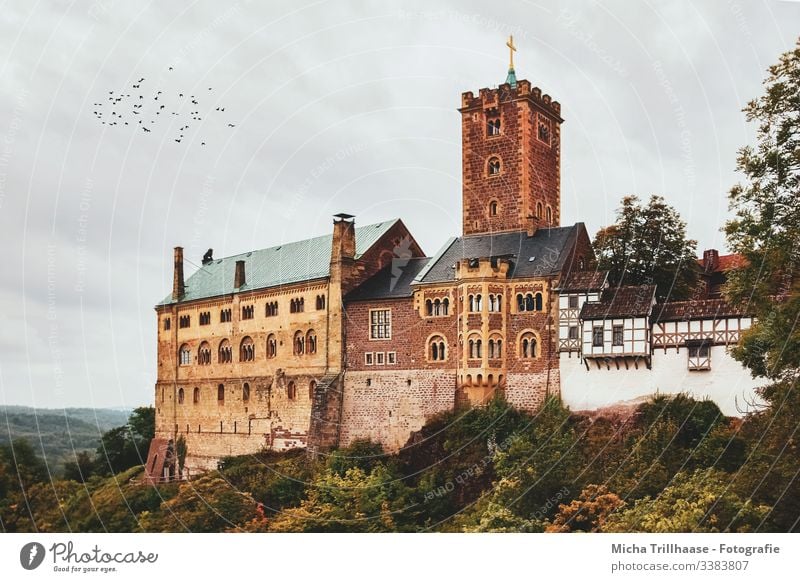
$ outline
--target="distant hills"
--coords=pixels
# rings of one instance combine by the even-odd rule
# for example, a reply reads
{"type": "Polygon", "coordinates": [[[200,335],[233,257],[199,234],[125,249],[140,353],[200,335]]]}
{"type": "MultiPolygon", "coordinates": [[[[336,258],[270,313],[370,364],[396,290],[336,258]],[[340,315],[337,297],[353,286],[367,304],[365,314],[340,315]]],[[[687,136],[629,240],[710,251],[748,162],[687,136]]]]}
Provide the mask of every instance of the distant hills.
{"type": "Polygon", "coordinates": [[[99,446],[101,435],[112,428],[125,425],[132,409],[82,408],[50,409],[21,406],[0,406],[0,444],[6,444],[15,439],[23,438],[27,439],[39,455],[44,459],[52,473],[59,474],[63,471],[64,461],[74,460],[77,452],[87,450],[93,451],[99,446]]]}

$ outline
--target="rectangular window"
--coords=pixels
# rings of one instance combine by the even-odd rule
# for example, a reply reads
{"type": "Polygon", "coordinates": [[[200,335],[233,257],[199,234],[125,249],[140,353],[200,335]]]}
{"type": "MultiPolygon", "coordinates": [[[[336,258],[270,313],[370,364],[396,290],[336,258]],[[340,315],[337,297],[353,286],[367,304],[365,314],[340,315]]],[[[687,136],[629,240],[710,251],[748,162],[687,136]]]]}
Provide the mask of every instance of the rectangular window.
{"type": "Polygon", "coordinates": [[[688,346],[688,368],[690,371],[703,370],[708,370],[711,368],[710,357],[710,348],[708,344],[696,344],[688,346]]]}
{"type": "Polygon", "coordinates": [[[571,339],[578,339],[578,326],[573,325],[569,327],[568,334],[568,338],[571,339]]]}
{"type": "Polygon", "coordinates": [[[612,329],[612,346],[623,346],[623,325],[614,325],[612,329]]]}
{"type": "Polygon", "coordinates": [[[370,310],[370,339],[389,339],[391,336],[391,313],[389,309],[382,309],[378,310],[370,310]]]}
{"type": "Polygon", "coordinates": [[[603,347],[604,343],[604,330],[603,326],[594,326],[593,328],[592,345],[595,347],[603,347]]]}
{"type": "Polygon", "coordinates": [[[374,356],[372,352],[366,352],[365,355],[365,365],[369,366],[373,365],[374,361],[374,356]]]}
{"type": "Polygon", "coordinates": [[[568,304],[569,308],[574,309],[578,308],[578,301],[579,299],[577,295],[570,295],[568,299],[568,304]]]}
{"type": "Polygon", "coordinates": [[[387,352],[386,357],[387,355],[387,364],[392,365],[396,364],[396,352],[387,352]]]}
{"type": "Polygon", "coordinates": [[[385,356],[384,352],[378,352],[374,355],[376,355],[376,365],[384,365],[385,361],[385,356]]]}

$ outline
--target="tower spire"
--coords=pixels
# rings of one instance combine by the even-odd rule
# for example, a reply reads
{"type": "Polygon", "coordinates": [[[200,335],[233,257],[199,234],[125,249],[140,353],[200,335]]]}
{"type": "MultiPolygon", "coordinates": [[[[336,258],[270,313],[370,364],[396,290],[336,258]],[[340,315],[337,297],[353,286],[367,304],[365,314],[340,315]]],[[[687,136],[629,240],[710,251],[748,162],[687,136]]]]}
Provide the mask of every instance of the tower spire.
{"type": "Polygon", "coordinates": [[[510,58],[508,71],[506,81],[504,81],[512,87],[512,88],[516,88],[517,82],[514,66],[513,59],[514,53],[517,49],[514,43],[513,39],[513,35],[510,35],[506,45],[509,49],[510,58]]]}

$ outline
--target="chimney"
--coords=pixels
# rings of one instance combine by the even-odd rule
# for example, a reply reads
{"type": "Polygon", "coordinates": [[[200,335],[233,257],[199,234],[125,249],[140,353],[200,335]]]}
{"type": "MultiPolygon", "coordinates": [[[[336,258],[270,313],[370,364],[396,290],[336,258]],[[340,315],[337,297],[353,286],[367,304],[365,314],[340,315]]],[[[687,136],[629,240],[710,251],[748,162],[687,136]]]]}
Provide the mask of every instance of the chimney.
{"type": "Polygon", "coordinates": [[[245,285],[246,281],[245,274],[245,260],[237,260],[235,266],[234,288],[238,289],[245,285]]]}
{"type": "Polygon", "coordinates": [[[712,272],[716,271],[719,265],[719,254],[718,250],[714,249],[706,249],[703,254],[703,267],[705,272],[712,272]]]}
{"type": "Polygon", "coordinates": [[[331,256],[331,264],[340,260],[353,260],[355,257],[355,235],[354,216],[345,213],[341,213],[334,216],[334,225],[331,256]]]}
{"type": "Polygon", "coordinates": [[[185,286],[183,264],[183,248],[178,246],[174,248],[174,266],[173,289],[172,295],[173,301],[178,301],[182,299],[185,293],[185,286]]]}

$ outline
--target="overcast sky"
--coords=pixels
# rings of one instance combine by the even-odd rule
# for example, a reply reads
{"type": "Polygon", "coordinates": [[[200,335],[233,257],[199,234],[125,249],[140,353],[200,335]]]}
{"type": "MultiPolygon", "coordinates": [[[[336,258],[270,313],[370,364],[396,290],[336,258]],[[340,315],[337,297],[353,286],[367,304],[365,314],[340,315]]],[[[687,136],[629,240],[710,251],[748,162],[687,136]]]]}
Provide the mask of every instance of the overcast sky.
{"type": "Polygon", "coordinates": [[[154,305],[171,290],[172,246],[183,245],[194,264],[210,246],[218,257],[330,232],[332,213],[352,212],[360,225],[401,216],[428,255],[460,230],[460,93],[504,82],[507,64],[506,37],[515,35],[517,78],[526,78],[562,103],[562,223],[585,222],[591,234],[611,220],[623,194],[663,194],[682,214],[699,249],[725,246],[719,229],[727,217],[726,193],[737,178],[734,170],[736,150],[754,137],[740,110],[749,99],[759,95],[766,68],[793,45],[799,33],[800,3],[787,1],[629,2],[404,2],[402,10],[381,2],[131,2],[99,0],[93,3],[53,1],[3,3],[0,19],[0,231],[4,234],[0,276],[0,403],[46,406],[134,406],[152,402],[156,354],[154,305]],[[131,125],[104,126],[93,113],[112,91],[134,96],[116,108],[131,125]],[[165,116],[154,117],[151,102],[142,113],[157,120],[145,134],[131,110],[140,92],[150,99],[160,90],[165,116]],[[189,116],[201,117],[175,142],[189,116]],[[196,107],[177,95],[196,95],[196,107]],[[139,92],[130,87],[144,76],[139,92]]]}

